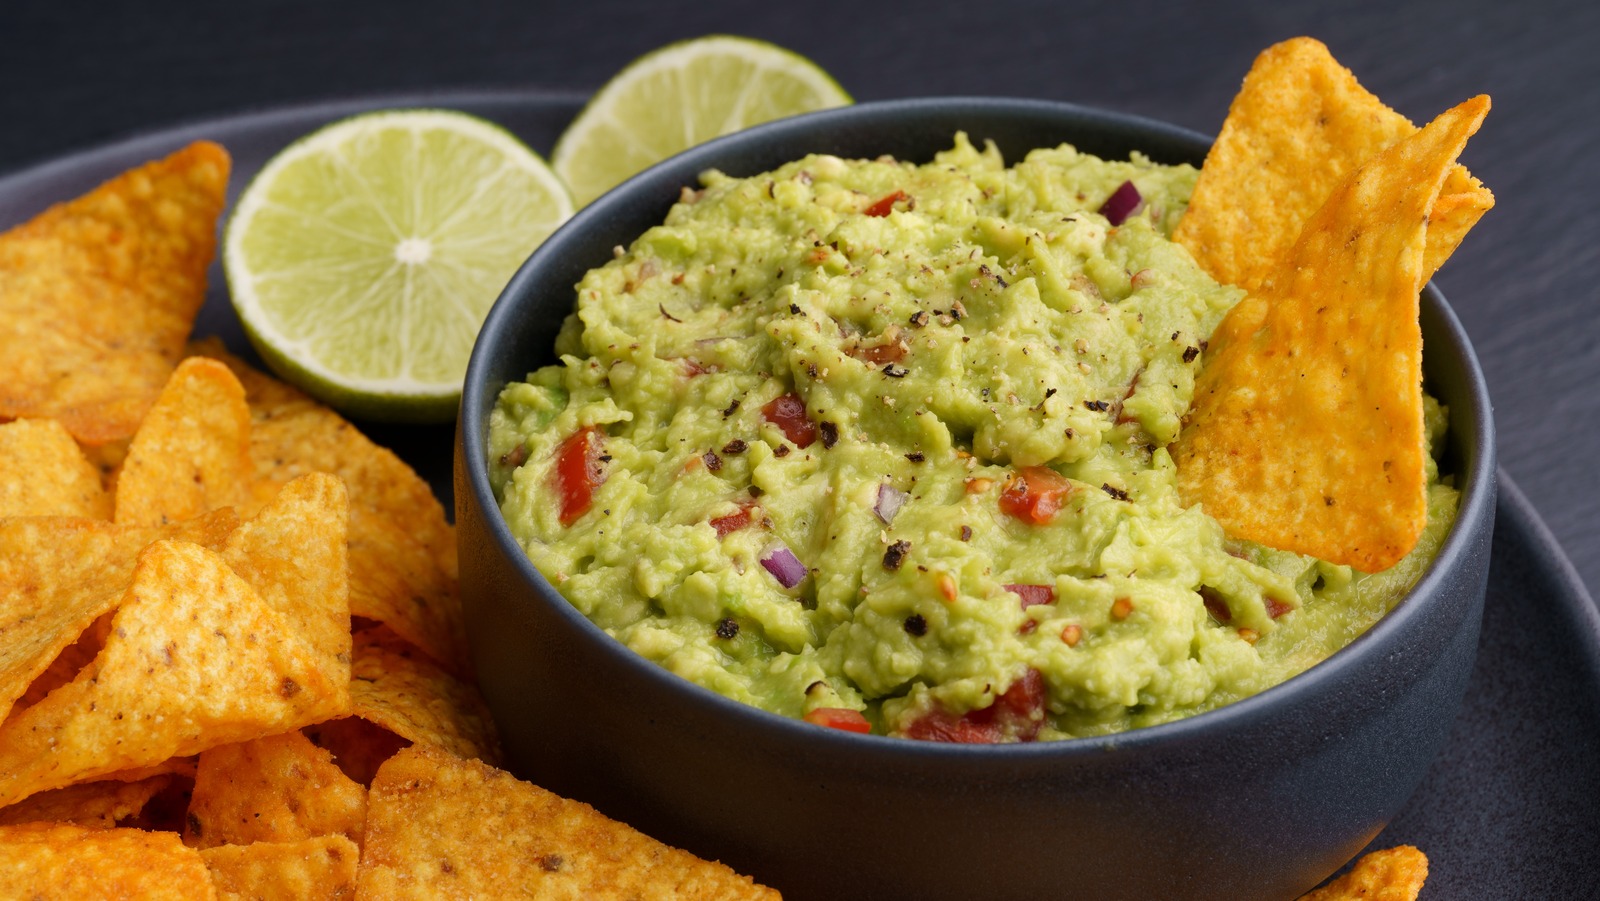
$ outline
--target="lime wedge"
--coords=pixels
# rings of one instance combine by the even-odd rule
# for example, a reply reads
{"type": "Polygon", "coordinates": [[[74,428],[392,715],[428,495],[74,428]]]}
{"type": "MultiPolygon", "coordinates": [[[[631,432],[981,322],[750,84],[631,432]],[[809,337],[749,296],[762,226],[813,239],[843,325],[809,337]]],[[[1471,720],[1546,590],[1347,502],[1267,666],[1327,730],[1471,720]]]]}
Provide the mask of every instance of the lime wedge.
{"type": "Polygon", "coordinates": [[[635,60],[611,80],[593,98],[561,137],[552,155],[552,165],[569,186],[577,203],[583,206],[634,173],[692,146],[763,122],[820,109],[850,104],[852,99],[824,70],[802,56],[765,42],[730,36],[711,36],[672,44],[635,60]]]}
{"type": "Polygon", "coordinates": [[[447,422],[454,416],[471,348],[489,307],[529,253],[573,212],[569,194],[544,161],[504,129],[476,117],[445,110],[391,110],[360,115],[336,122],[295,142],[270,161],[240,195],[225,233],[223,263],[233,302],[250,340],[273,370],[315,396],[355,417],[402,422],[447,422]]]}

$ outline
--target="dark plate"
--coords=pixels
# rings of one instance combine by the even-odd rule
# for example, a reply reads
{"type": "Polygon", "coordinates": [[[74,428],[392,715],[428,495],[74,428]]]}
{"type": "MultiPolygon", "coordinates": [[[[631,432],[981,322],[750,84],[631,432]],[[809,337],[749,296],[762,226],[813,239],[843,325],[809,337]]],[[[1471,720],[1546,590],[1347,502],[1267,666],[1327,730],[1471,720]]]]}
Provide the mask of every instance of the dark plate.
{"type": "MultiPolygon", "coordinates": [[[[1372,847],[1412,843],[1427,851],[1433,863],[1424,900],[1594,898],[1600,885],[1600,614],[1554,539],[1510,477],[1502,472],[1491,570],[1478,659],[1461,713],[1449,742],[1420,789],[1372,847]]],[[[171,128],[78,154],[0,178],[0,229],[20,222],[52,203],[78,195],[118,172],[203,137],[225,144],[235,158],[231,198],[276,150],[319,125],[369,108],[406,106],[441,106],[465,110],[499,122],[545,153],[584,100],[578,95],[535,91],[429,94],[330,102],[246,114],[171,128]]],[[[429,480],[449,511],[452,429],[361,425],[370,436],[395,450],[429,480]]],[[[233,350],[255,361],[229,303],[219,266],[212,266],[210,291],[196,326],[196,335],[219,334],[233,350]]]]}

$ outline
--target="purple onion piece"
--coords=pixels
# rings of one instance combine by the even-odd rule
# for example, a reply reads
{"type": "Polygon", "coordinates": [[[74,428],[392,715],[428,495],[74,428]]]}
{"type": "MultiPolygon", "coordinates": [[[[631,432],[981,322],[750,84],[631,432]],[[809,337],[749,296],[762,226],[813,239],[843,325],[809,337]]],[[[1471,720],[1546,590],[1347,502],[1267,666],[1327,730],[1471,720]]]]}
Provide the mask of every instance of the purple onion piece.
{"type": "Polygon", "coordinates": [[[1131,181],[1126,181],[1117,188],[1097,212],[1106,217],[1112,226],[1119,226],[1143,207],[1143,197],[1131,181]]]}
{"type": "Polygon", "coordinates": [[[793,588],[805,578],[808,571],[791,550],[782,544],[778,544],[760,556],[760,564],[785,588],[793,588]]]}
{"type": "Polygon", "coordinates": [[[887,483],[882,483],[879,487],[873,511],[877,517],[886,525],[890,524],[908,498],[907,493],[887,483]]]}

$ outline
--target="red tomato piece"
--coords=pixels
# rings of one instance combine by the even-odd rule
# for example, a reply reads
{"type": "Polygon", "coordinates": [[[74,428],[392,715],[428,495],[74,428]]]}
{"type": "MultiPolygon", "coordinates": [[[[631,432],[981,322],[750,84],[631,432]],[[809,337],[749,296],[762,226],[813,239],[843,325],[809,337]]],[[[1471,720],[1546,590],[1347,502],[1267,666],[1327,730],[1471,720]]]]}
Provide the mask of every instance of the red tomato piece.
{"type": "Polygon", "coordinates": [[[1010,719],[1013,726],[1023,726],[1029,740],[1035,735],[1042,722],[1047,694],[1047,688],[1043,675],[1036,669],[1028,668],[1021,678],[1012,683],[989,709],[996,712],[997,717],[1010,719]]]}
{"type": "Polygon", "coordinates": [[[791,442],[802,449],[808,447],[816,440],[817,426],[808,418],[804,402],[794,393],[790,392],[779,396],[771,401],[762,408],[765,418],[779,428],[791,442]]]}
{"type": "Polygon", "coordinates": [[[862,734],[870,734],[871,730],[870,724],[863,714],[856,710],[845,708],[817,708],[804,715],[803,719],[810,724],[862,734]]]}
{"type": "Polygon", "coordinates": [[[594,490],[605,482],[606,474],[602,464],[603,431],[598,427],[593,426],[580,429],[566,439],[558,449],[555,475],[560,503],[559,520],[563,526],[569,526],[588,511],[592,503],[594,490]]]}
{"type": "Polygon", "coordinates": [[[908,199],[908,195],[903,191],[898,190],[877,200],[863,210],[863,215],[875,217],[885,217],[893,210],[893,206],[896,202],[908,199]]]}
{"type": "Polygon", "coordinates": [[[958,717],[943,710],[935,710],[911,723],[903,734],[914,739],[960,743],[996,743],[1008,735],[1025,742],[1035,739],[1044,719],[1047,690],[1043,676],[1039,671],[1030,668],[987,708],[970,711],[958,717]]]}
{"type": "Polygon", "coordinates": [[[1021,600],[1021,608],[1025,610],[1033,606],[1053,603],[1055,599],[1054,587],[1050,585],[1034,584],[1006,584],[1005,589],[1018,595],[1021,600]]]}
{"type": "Polygon", "coordinates": [[[709,520],[710,524],[716,531],[718,538],[720,539],[733,532],[744,528],[751,523],[750,507],[743,505],[733,513],[709,520]]]}
{"type": "Polygon", "coordinates": [[[1003,512],[1022,521],[1035,525],[1049,524],[1054,519],[1071,490],[1071,483],[1061,475],[1045,467],[1026,467],[1015,474],[1004,487],[998,503],[1003,512]]]}
{"type": "Polygon", "coordinates": [[[902,343],[897,341],[888,343],[863,347],[859,346],[846,351],[852,357],[875,366],[900,362],[906,356],[906,348],[902,343]]]}
{"type": "Polygon", "coordinates": [[[912,722],[904,732],[906,737],[919,740],[971,744],[990,744],[999,742],[1001,735],[998,726],[992,722],[975,722],[967,716],[958,717],[942,710],[935,710],[912,722]]]}

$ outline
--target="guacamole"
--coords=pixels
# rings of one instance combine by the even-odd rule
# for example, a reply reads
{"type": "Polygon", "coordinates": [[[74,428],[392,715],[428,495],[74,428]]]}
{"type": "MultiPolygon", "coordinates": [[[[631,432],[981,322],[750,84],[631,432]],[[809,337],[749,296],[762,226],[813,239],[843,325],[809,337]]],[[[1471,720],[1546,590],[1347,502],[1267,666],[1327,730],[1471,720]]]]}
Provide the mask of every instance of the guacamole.
{"type": "MultiPolygon", "coordinates": [[[[1230,539],[1202,508],[1181,504],[1167,447],[1179,433],[1211,333],[1242,292],[1211,280],[1170,237],[1198,174],[1193,167],[1098,159],[1067,146],[1034,151],[1013,167],[961,136],[930,164],[812,156],[750,179],[707,173],[659,225],[584,278],[556,348],[561,361],[506,387],[490,420],[490,472],[506,520],[534,564],[575,607],[626,646],[673,672],[736,700],[826,726],[932,740],[991,742],[1093,736],[1172,720],[1246,697],[1308,668],[1368,629],[1405,593],[1437,550],[1453,516],[1457,492],[1431,473],[1429,527],[1403,563],[1376,575],[1230,539]]],[[[1428,401],[1429,436],[1438,444],[1444,411],[1428,401]]]]}

